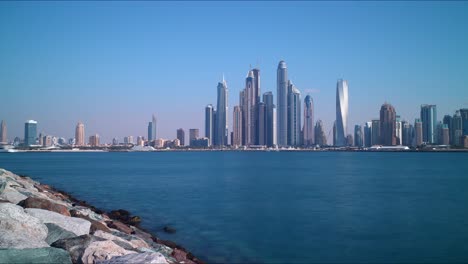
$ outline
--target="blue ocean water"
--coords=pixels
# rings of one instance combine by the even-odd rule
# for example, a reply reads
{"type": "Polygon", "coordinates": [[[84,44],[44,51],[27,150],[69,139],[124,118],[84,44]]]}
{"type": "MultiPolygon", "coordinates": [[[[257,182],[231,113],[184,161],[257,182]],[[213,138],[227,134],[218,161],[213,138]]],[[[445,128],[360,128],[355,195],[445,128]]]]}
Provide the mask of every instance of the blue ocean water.
{"type": "Polygon", "coordinates": [[[151,153],[13,153],[0,155],[0,167],[22,174],[26,174],[36,180],[66,191],[102,209],[109,210],[122,208],[142,217],[142,226],[163,238],[172,240],[187,248],[200,258],[209,262],[259,262],[264,263],[331,262],[405,263],[468,262],[468,153],[409,153],[293,152],[155,152],[151,153]],[[177,228],[176,234],[167,234],[161,231],[166,224],[177,228]]]}

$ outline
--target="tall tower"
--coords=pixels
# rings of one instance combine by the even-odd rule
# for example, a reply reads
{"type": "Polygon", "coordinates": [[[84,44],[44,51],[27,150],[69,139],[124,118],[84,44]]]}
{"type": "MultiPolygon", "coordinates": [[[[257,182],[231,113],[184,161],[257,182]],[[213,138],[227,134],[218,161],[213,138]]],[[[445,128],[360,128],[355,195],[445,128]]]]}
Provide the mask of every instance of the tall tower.
{"type": "Polygon", "coordinates": [[[396,112],[393,106],[387,103],[386,103],[381,106],[380,113],[380,143],[383,145],[388,146],[392,146],[396,145],[396,112]]]}
{"type": "Polygon", "coordinates": [[[36,145],[37,131],[37,121],[32,120],[28,120],[25,124],[24,137],[24,142],[26,146],[36,145]]]}
{"type": "Polygon", "coordinates": [[[303,142],[305,146],[312,146],[314,143],[314,122],[313,101],[311,95],[307,95],[304,100],[304,117],[303,138],[304,136],[303,142]]]}
{"type": "Polygon", "coordinates": [[[436,105],[421,105],[421,116],[422,126],[423,138],[423,142],[433,144],[437,143],[436,129],[437,123],[437,116],[436,105]]]}
{"type": "Polygon", "coordinates": [[[78,146],[84,146],[85,144],[85,134],[84,125],[82,122],[78,122],[77,126],[76,124],[75,135],[75,145],[78,146]]]}
{"type": "Polygon", "coordinates": [[[285,61],[280,61],[278,65],[277,72],[277,142],[280,147],[287,146],[288,132],[288,84],[287,67],[285,61]]]}
{"type": "Polygon", "coordinates": [[[421,120],[420,119],[416,119],[415,121],[414,128],[414,134],[415,132],[414,139],[414,146],[419,146],[423,144],[423,124],[421,120]]]}
{"type": "Polygon", "coordinates": [[[0,125],[0,143],[4,143],[4,144],[8,143],[7,134],[7,129],[6,124],[4,120],[3,119],[0,125]]]}
{"type": "Polygon", "coordinates": [[[336,146],[346,146],[347,144],[346,140],[348,120],[348,85],[346,80],[339,79],[337,82],[336,95],[336,146]]]}
{"type": "Polygon", "coordinates": [[[214,138],[215,140],[214,133],[215,129],[214,110],[213,106],[210,104],[205,107],[205,137],[208,138],[209,142],[209,145],[213,145],[216,144],[214,138]]]}
{"type": "Polygon", "coordinates": [[[242,112],[240,106],[234,106],[233,113],[233,135],[232,142],[233,146],[241,146],[242,144],[242,112]]]}
{"type": "Polygon", "coordinates": [[[256,120],[256,106],[257,98],[256,93],[254,71],[250,70],[246,78],[244,94],[243,93],[244,99],[244,115],[245,135],[244,133],[245,141],[245,145],[254,145],[256,140],[256,128],[255,124],[256,120]]]}
{"type": "Polygon", "coordinates": [[[299,146],[301,143],[301,106],[300,93],[299,91],[292,82],[289,82],[288,89],[288,138],[287,144],[293,146],[299,146]]]}
{"type": "Polygon", "coordinates": [[[267,92],[263,94],[263,102],[265,105],[265,144],[270,147],[272,147],[276,144],[277,140],[276,131],[277,127],[276,126],[276,106],[275,106],[272,92],[267,92]]]}
{"type": "Polygon", "coordinates": [[[179,140],[180,144],[180,146],[184,146],[185,144],[185,133],[184,129],[180,128],[178,128],[176,133],[177,135],[177,139],[179,140]]]}
{"type": "Polygon", "coordinates": [[[228,112],[228,90],[226,82],[223,77],[222,82],[219,82],[217,88],[217,101],[216,124],[216,128],[215,130],[216,138],[215,142],[217,146],[223,146],[227,145],[228,133],[227,110],[228,112]]]}
{"type": "Polygon", "coordinates": [[[157,136],[156,133],[157,125],[157,121],[155,116],[153,113],[152,117],[152,121],[148,123],[148,141],[150,142],[154,140],[156,140],[157,136]]]}

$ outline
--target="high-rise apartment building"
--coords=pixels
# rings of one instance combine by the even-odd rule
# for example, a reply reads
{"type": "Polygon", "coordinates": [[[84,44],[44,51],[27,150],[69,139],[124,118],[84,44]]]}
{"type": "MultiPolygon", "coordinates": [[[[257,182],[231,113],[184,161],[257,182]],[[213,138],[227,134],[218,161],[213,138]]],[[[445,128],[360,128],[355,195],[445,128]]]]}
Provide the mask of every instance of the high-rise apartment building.
{"type": "Polygon", "coordinates": [[[364,146],[367,147],[371,147],[372,145],[372,122],[366,122],[364,128],[364,146]]]}
{"type": "Polygon", "coordinates": [[[423,124],[420,118],[415,120],[414,129],[414,146],[421,146],[423,143],[423,124]]]}
{"type": "Polygon", "coordinates": [[[315,125],[315,131],[314,135],[315,137],[314,141],[316,145],[322,146],[326,146],[327,145],[327,141],[323,126],[323,124],[322,120],[318,119],[315,125]]]}
{"type": "Polygon", "coordinates": [[[6,124],[4,120],[2,120],[0,126],[0,142],[1,144],[5,144],[8,143],[7,134],[7,128],[6,124]]]}
{"type": "Polygon", "coordinates": [[[178,129],[177,130],[177,138],[180,142],[180,146],[184,146],[185,144],[185,133],[184,129],[180,128],[178,129]]]}
{"type": "Polygon", "coordinates": [[[89,139],[89,145],[93,147],[101,146],[100,145],[100,136],[97,134],[90,136],[89,139]]]}
{"type": "Polygon", "coordinates": [[[277,114],[272,92],[267,92],[263,94],[263,101],[265,105],[265,141],[267,146],[272,147],[277,145],[277,133],[276,114],[277,114]]]}
{"type": "Polygon", "coordinates": [[[241,107],[239,106],[234,106],[233,111],[233,125],[232,142],[233,146],[237,147],[242,145],[242,119],[242,114],[241,107]]]}
{"type": "Polygon", "coordinates": [[[372,146],[376,145],[380,145],[381,144],[380,139],[380,120],[378,119],[374,119],[370,122],[372,122],[372,138],[371,142],[372,146]]]}
{"type": "Polygon", "coordinates": [[[155,140],[156,140],[157,132],[157,121],[155,116],[153,113],[152,117],[152,121],[148,123],[148,141],[151,142],[155,140]]]}
{"type": "Polygon", "coordinates": [[[24,135],[24,143],[27,147],[28,146],[36,145],[37,131],[37,121],[32,120],[28,120],[25,124],[24,135]]]}
{"type": "Polygon", "coordinates": [[[266,107],[265,103],[261,102],[257,102],[256,113],[256,126],[255,124],[256,144],[258,145],[262,145],[262,146],[266,145],[266,107]]]}
{"type": "Polygon", "coordinates": [[[309,95],[307,95],[304,100],[304,116],[303,137],[303,142],[304,146],[310,146],[314,145],[315,136],[314,135],[314,111],[313,106],[314,108],[312,97],[309,95]]]}
{"type": "Polygon", "coordinates": [[[190,146],[193,146],[194,145],[194,141],[199,138],[199,129],[189,129],[189,138],[190,146]]]}
{"type": "Polygon", "coordinates": [[[340,79],[337,81],[336,96],[336,146],[347,146],[346,134],[347,136],[348,114],[348,86],[347,81],[340,79]]]}
{"type": "Polygon", "coordinates": [[[209,139],[209,145],[213,145],[214,144],[215,134],[215,110],[213,106],[213,105],[210,104],[205,107],[205,137],[209,139]]]}
{"type": "Polygon", "coordinates": [[[465,109],[460,109],[460,113],[462,124],[462,135],[464,136],[468,135],[468,108],[463,108],[465,109]]]}
{"type": "Polygon", "coordinates": [[[288,146],[301,146],[301,107],[300,92],[291,81],[289,81],[288,90],[288,146]]]}
{"type": "Polygon", "coordinates": [[[396,112],[393,106],[389,104],[386,103],[382,105],[380,112],[380,144],[387,146],[392,146],[396,145],[396,127],[395,129],[396,123],[396,112]]]}
{"type": "Polygon", "coordinates": [[[277,72],[277,144],[282,147],[287,146],[288,144],[288,84],[287,67],[285,61],[280,61],[278,65],[277,72]]]}
{"type": "Polygon", "coordinates": [[[361,125],[355,125],[354,132],[354,146],[359,147],[363,147],[363,133],[361,125]]]}
{"type": "Polygon", "coordinates": [[[217,102],[216,119],[215,124],[216,122],[215,133],[216,139],[214,144],[218,146],[223,146],[227,145],[228,141],[228,121],[227,117],[228,111],[228,91],[227,84],[223,77],[222,82],[219,82],[217,88],[217,102]]]}
{"type": "Polygon", "coordinates": [[[85,130],[84,125],[82,122],[78,122],[75,129],[75,145],[78,146],[84,146],[85,144],[85,130]]]}
{"type": "Polygon", "coordinates": [[[437,143],[437,132],[436,128],[437,124],[437,116],[436,105],[421,105],[421,116],[423,135],[423,142],[431,144],[433,144],[437,143]]]}

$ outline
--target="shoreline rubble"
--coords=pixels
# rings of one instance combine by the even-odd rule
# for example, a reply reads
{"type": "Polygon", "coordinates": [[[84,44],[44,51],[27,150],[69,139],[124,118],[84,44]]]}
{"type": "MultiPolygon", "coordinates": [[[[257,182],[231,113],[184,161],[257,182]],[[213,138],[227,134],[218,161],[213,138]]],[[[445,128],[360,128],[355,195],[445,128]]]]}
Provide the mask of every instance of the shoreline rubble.
{"type": "Polygon", "coordinates": [[[133,216],[127,211],[121,209],[107,213],[81,200],[75,198],[69,194],[33,180],[29,177],[17,175],[9,171],[0,168],[0,263],[93,263],[106,264],[129,263],[176,263],[199,264],[205,263],[184,248],[171,241],[160,239],[139,226],[141,219],[137,216],[133,216]]]}

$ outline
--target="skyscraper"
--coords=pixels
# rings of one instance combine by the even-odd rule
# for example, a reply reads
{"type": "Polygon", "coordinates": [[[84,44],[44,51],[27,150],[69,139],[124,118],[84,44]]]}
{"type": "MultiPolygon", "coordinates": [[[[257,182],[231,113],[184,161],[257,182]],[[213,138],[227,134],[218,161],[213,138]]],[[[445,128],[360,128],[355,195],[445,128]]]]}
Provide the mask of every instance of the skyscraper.
{"type": "Polygon", "coordinates": [[[340,79],[337,81],[336,96],[336,138],[337,142],[336,143],[337,146],[345,146],[347,142],[346,141],[347,130],[348,118],[348,86],[347,81],[340,79]]]}
{"type": "Polygon", "coordinates": [[[257,68],[253,68],[252,71],[254,79],[254,84],[253,95],[252,97],[254,101],[253,103],[254,115],[254,124],[253,128],[254,130],[254,134],[255,144],[260,145],[265,145],[264,141],[265,141],[264,128],[263,126],[263,131],[264,132],[260,131],[262,123],[262,121],[264,126],[264,120],[258,115],[260,115],[259,111],[263,106],[259,107],[260,101],[260,91],[261,93],[260,84],[260,70],[257,68]]]}
{"type": "Polygon", "coordinates": [[[406,121],[402,121],[402,145],[407,146],[411,146],[413,141],[414,128],[413,127],[410,123],[406,121]]]}
{"type": "Polygon", "coordinates": [[[32,120],[28,120],[25,124],[24,137],[24,143],[27,147],[28,146],[36,145],[37,131],[37,121],[32,120]]]}
{"type": "Polygon", "coordinates": [[[460,114],[460,111],[456,111],[452,118],[452,127],[451,129],[453,130],[452,137],[452,144],[456,146],[461,146],[463,143],[461,141],[463,133],[462,120],[462,118],[460,114]]]}
{"type": "Polygon", "coordinates": [[[395,131],[396,141],[396,145],[402,145],[402,124],[401,119],[399,115],[396,115],[395,131]]]}
{"type": "Polygon", "coordinates": [[[257,117],[256,124],[255,128],[256,130],[256,144],[259,145],[266,145],[266,107],[265,103],[261,102],[257,102],[256,113],[256,119],[257,117]]]}
{"type": "Polygon", "coordinates": [[[288,90],[288,145],[293,146],[299,146],[301,143],[301,106],[300,93],[293,83],[289,81],[288,90]]]}
{"type": "Polygon", "coordinates": [[[212,105],[210,104],[205,107],[205,137],[209,139],[209,145],[212,145],[216,143],[214,141],[215,137],[214,138],[215,131],[215,119],[214,121],[215,115],[215,111],[212,105]]]}
{"type": "Polygon", "coordinates": [[[314,145],[314,139],[315,141],[314,132],[314,118],[313,101],[311,96],[307,95],[304,100],[304,118],[303,137],[303,142],[304,146],[310,146],[314,145]]]}
{"type": "Polygon", "coordinates": [[[415,121],[414,128],[415,131],[413,132],[415,133],[414,138],[414,146],[421,146],[423,143],[423,124],[420,119],[416,119],[415,121]]]}
{"type": "Polygon", "coordinates": [[[226,82],[223,75],[223,82],[219,82],[217,88],[217,102],[216,123],[215,134],[216,138],[215,143],[218,146],[223,146],[227,145],[228,141],[228,124],[227,120],[228,102],[228,90],[226,82]]]}
{"type": "Polygon", "coordinates": [[[372,146],[376,145],[380,145],[381,144],[380,139],[380,120],[376,119],[375,119],[373,120],[372,121],[372,138],[371,142],[372,146]]]}
{"type": "Polygon", "coordinates": [[[280,61],[277,70],[277,144],[282,147],[287,146],[288,142],[288,84],[287,69],[285,61],[280,61]]]}
{"type": "Polygon", "coordinates": [[[276,117],[276,106],[275,106],[272,92],[267,92],[263,94],[263,101],[265,104],[265,137],[266,145],[270,147],[275,146],[277,141],[277,137],[276,130],[277,132],[276,117]]]}
{"type": "Polygon", "coordinates": [[[156,140],[157,134],[157,121],[155,116],[153,113],[152,117],[152,121],[148,123],[148,141],[150,142],[154,140],[156,140]]]}
{"type": "Polygon", "coordinates": [[[7,134],[7,129],[6,124],[4,120],[3,119],[0,125],[0,143],[4,144],[8,143],[7,134]]]}
{"type": "Polygon", "coordinates": [[[388,146],[392,146],[396,145],[396,112],[393,106],[387,103],[386,103],[381,106],[380,113],[380,143],[383,145],[388,146]]]}
{"type": "Polygon", "coordinates": [[[464,108],[466,109],[460,109],[460,113],[462,124],[462,130],[463,136],[468,135],[468,108],[464,108]]]}
{"type": "Polygon", "coordinates": [[[84,146],[85,144],[85,134],[84,125],[82,122],[78,122],[75,129],[75,145],[78,146],[84,146]]]}
{"type": "Polygon", "coordinates": [[[333,146],[337,146],[337,132],[336,123],[336,119],[335,122],[333,124],[333,130],[332,128],[333,134],[333,146]]]}
{"type": "Polygon", "coordinates": [[[315,134],[315,138],[314,140],[316,145],[323,146],[327,145],[327,142],[325,134],[323,127],[323,123],[322,120],[318,119],[315,125],[315,131],[314,136],[315,134]]]}
{"type": "Polygon", "coordinates": [[[233,134],[232,142],[233,146],[241,146],[242,144],[242,112],[240,106],[234,106],[233,113],[233,134]]]}
{"type": "Polygon", "coordinates": [[[371,147],[372,145],[372,122],[367,122],[365,123],[364,132],[364,146],[367,147],[371,147]]]}
{"type": "Polygon", "coordinates": [[[257,101],[256,86],[255,88],[256,83],[254,75],[254,71],[250,70],[247,75],[245,82],[245,88],[242,94],[243,98],[242,97],[243,105],[242,103],[243,109],[243,119],[244,125],[243,123],[244,130],[243,137],[245,138],[245,142],[244,142],[247,146],[256,144],[256,123],[257,119],[256,110],[257,101]]]}
{"type": "Polygon", "coordinates": [[[436,129],[437,121],[437,116],[436,105],[421,105],[421,118],[422,124],[423,138],[423,142],[431,144],[433,144],[437,143],[436,129]]]}
{"type": "Polygon", "coordinates": [[[354,132],[354,146],[359,147],[363,147],[363,136],[362,127],[359,125],[355,125],[354,132]]]}
{"type": "Polygon", "coordinates": [[[95,147],[100,145],[100,136],[97,134],[90,136],[89,139],[89,145],[95,147]]]}
{"type": "Polygon", "coordinates": [[[195,143],[196,139],[200,138],[199,137],[199,129],[189,129],[189,140],[190,146],[192,146],[196,145],[195,143]]]}
{"type": "Polygon", "coordinates": [[[177,129],[177,138],[179,141],[180,142],[180,146],[184,146],[185,144],[185,132],[182,128],[178,128],[180,129],[177,129]]]}
{"type": "Polygon", "coordinates": [[[452,116],[448,115],[445,115],[443,118],[443,124],[447,125],[447,126],[449,130],[449,144],[453,144],[453,123],[452,116]]]}
{"type": "Polygon", "coordinates": [[[449,145],[449,130],[448,125],[441,122],[440,121],[437,125],[437,131],[438,129],[437,136],[438,134],[438,139],[437,143],[440,145],[449,145]]]}

